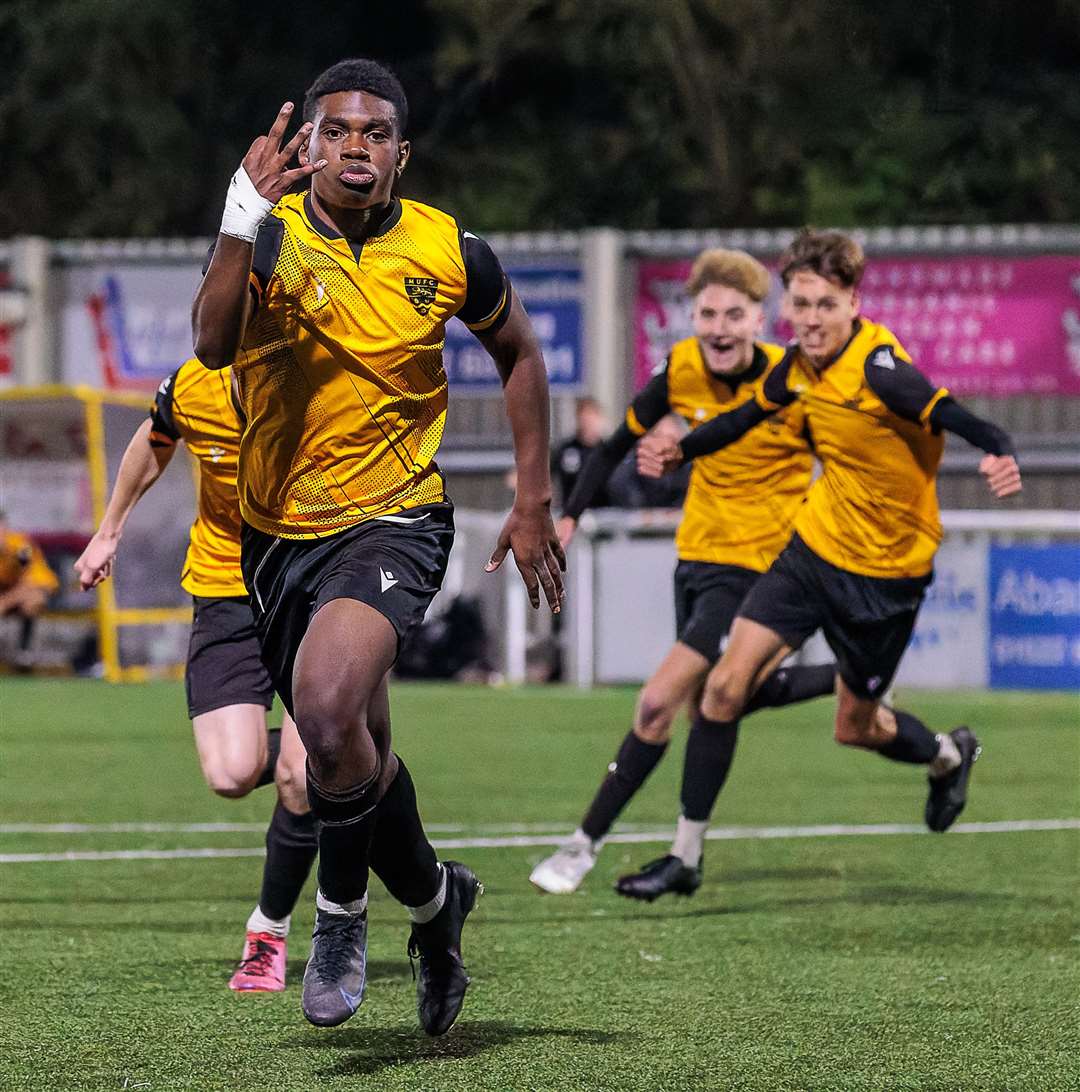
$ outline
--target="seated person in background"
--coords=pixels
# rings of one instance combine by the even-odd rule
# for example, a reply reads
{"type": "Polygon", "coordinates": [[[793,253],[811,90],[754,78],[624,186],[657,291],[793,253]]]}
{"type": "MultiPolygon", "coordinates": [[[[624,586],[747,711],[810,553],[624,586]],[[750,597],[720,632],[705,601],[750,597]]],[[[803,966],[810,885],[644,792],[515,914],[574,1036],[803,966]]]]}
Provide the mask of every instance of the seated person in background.
{"type": "MultiPolygon", "coordinates": [[[[559,504],[564,505],[572,492],[578,476],[590,453],[599,446],[609,432],[609,425],[602,408],[596,400],[590,397],[584,397],[577,400],[575,407],[575,431],[572,437],[564,441],[553,450],[551,461],[552,480],[557,485],[559,504]]],[[[605,489],[601,488],[589,505],[594,508],[608,506],[611,502],[605,489]]]]}
{"type": "Polygon", "coordinates": [[[20,670],[30,670],[33,663],[31,648],[35,621],[44,608],[49,598],[59,588],[59,581],[47,563],[40,549],[30,537],[9,527],[4,513],[0,512],[0,617],[15,616],[20,620],[19,642],[13,665],[20,670]]]}

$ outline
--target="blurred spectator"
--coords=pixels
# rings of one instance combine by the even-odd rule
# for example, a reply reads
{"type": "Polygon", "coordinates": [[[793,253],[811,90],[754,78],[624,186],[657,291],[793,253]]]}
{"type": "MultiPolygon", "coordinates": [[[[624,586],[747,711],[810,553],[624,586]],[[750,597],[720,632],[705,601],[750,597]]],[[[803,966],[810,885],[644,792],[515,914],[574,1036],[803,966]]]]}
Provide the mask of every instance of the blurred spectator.
{"type": "MultiPolygon", "coordinates": [[[[674,509],[682,506],[688,488],[691,466],[688,462],[676,472],[659,479],[646,478],[638,473],[635,450],[631,450],[613,472],[606,487],[609,506],[621,508],[655,508],[674,509]]],[[[673,413],[662,418],[649,432],[678,443],[686,433],[685,423],[673,413]]]]}
{"type": "MultiPolygon", "coordinates": [[[[558,503],[564,505],[588,456],[602,441],[609,431],[609,423],[599,403],[591,397],[584,397],[577,400],[575,407],[575,431],[573,436],[554,449],[551,463],[552,477],[558,491],[558,503]]],[[[601,488],[591,503],[591,507],[605,507],[611,504],[606,488],[601,488]]]]}
{"type": "Polygon", "coordinates": [[[36,617],[41,613],[50,597],[59,588],[59,581],[47,563],[40,549],[27,535],[9,528],[5,514],[0,511],[0,617],[12,616],[18,619],[20,626],[18,645],[13,664],[18,670],[27,671],[33,667],[32,641],[36,617]]]}

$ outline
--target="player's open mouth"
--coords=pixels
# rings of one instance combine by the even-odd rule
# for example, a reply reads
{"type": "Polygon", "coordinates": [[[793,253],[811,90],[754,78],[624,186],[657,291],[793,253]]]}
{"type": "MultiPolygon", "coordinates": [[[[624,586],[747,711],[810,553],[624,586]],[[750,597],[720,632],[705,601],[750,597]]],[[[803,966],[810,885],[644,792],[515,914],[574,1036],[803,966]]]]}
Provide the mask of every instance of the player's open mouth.
{"type": "Polygon", "coordinates": [[[348,167],[339,174],[339,181],[348,188],[367,189],[375,183],[375,173],[368,168],[364,167],[348,167]]]}

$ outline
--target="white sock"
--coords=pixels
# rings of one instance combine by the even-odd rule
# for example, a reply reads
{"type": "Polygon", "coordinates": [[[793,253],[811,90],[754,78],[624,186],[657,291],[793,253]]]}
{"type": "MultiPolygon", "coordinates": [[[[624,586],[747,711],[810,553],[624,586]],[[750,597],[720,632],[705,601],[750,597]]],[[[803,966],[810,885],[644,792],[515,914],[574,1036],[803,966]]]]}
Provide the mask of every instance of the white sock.
{"type": "Polygon", "coordinates": [[[351,901],[344,904],[339,904],[325,898],[320,889],[317,893],[316,902],[317,909],[326,913],[341,915],[357,915],[365,912],[367,905],[367,892],[360,899],[351,901]]]}
{"type": "Polygon", "coordinates": [[[447,877],[445,869],[440,863],[439,867],[440,875],[440,884],[435,896],[425,904],[415,907],[406,907],[411,921],[416,924],[425,924],[431,921],[438,913],[446,902],[447,877]]]}
{"type": "Polygon", "coordinates": [[[280,920],[272,919],[265,915],[257,904],[249,917],[246,926],[247,932],[267,933],[277,937],[284,938],[288,936],[290,926],[291,914],[280,920]]]}
{"type": "Polygon", "coordinates": [[[703,850],[703,844],[709,821],[694,821],[679,815],[676,834],[670,850],[671,854],[681,859],[684,865],[689,868],[696,868],[700,862],[703,850]]]}
{"type": "Polygon", "coordinates": [[[574,850],[583,849],[595,856],[603,844],[603,839],[594,841],[579,827],[573,833],[564,845],[564,848],[574,850]]]}
{"type": "Polygon", "coordinates": [[[939,749],[937,755],[929,764],[928,771],[930,777],[936,779],[944,776],[956,769],[962,763],[962,757],[956,744],[950,735],[942,733],[935,736],[939,744],[939,749]]]}

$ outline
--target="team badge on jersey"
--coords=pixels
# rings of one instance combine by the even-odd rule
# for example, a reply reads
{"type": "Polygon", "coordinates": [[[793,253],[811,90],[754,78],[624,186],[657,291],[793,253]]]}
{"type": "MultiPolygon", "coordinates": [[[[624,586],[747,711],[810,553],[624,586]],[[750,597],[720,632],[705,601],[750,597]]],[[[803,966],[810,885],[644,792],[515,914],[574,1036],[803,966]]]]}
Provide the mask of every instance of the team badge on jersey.
{"type": "Polygon", "coordinates": [[[439,285],[439,281],[433,278],[405,277],[404,282],[405,291],[411,303],[418,313],[423,316],[427,314],[431,306],[435,302],[439,285]]]}

